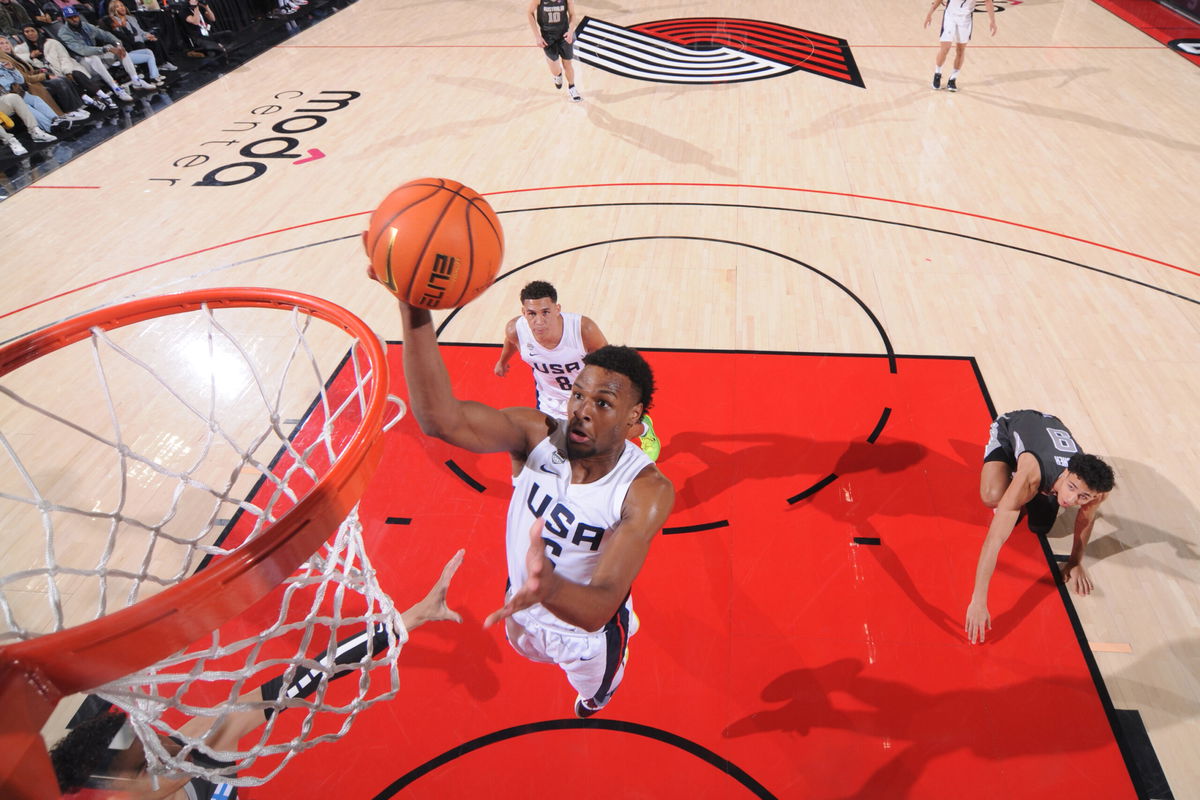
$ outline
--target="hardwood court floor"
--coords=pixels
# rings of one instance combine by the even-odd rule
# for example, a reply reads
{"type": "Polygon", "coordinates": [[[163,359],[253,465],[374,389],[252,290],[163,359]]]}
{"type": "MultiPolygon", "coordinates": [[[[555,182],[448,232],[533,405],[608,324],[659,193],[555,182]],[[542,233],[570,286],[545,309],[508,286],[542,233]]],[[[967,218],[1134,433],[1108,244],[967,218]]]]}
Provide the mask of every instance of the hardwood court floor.
{"type": "MultiPolygon", "coordinates": [[[[1199,142],[1191,107],[1200,87],[1196,67],[1088,0],[1004,4],[994,40],[978,24],[956,95],[928,89],[937,33],[921,28],[923,11],[858,2],[660,3],[632,9],[611,0],[582,4],[579,12],[617,26],[693,17],[750,17],[848,40],[864,87],[799,71],[764,80],[713,86],[640,81],[580,65],[581,105],[554,90],[519,7],[500,2],[360,2],[73,162],[2,204],[7,289],[0,317],[1,341],[83,310],[135,295],[219,285],[281,286],[323,295],[357,312],[387,338],[399,330],[387,295],[363,280],[358,235],[368,210],[396,184],[420,176],[450,176],[488,194],[506,227],[508,269],[526,267],[451,319],[443,337],[458,342],[494,342],[517,308],[516,284],[528,275],[556,283],[565,307],[595,318],[612,341],[643,347],[841,353],[973,356],[998,410],[1033,407],[1059,414],[1087,449],[1112,459],[1120,484],[1098,523],[1087,562],[1098,588],[1089,598],[1071,598],[1116,708],[1139,710],[1176,798],[1199,794],[1200,628],[1200,452],[1193,434],[1200,426],[1199,142]]],[[[1070,548],[1062,522],[1049,538],[1056,553],[1070,548]]],[[[705,381],[698,374],[687,388],[703,403],[705,381]]],[[[685,420],[664,420],[664,434],[691,428],[685,420]]],[[[743,378],[770,393],[772,374],[743,378]]]]}

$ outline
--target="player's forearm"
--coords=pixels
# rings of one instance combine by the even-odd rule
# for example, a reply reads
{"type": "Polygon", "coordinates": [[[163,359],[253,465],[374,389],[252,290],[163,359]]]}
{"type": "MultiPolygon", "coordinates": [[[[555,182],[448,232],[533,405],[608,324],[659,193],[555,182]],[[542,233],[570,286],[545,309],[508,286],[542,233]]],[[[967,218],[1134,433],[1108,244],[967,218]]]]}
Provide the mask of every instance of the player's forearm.
{"type": "Polygon", "coordinates": [[[403,366],[412,412],[422,431],[428,435],[441,438],[460,418],[458,401],[453,394],[448,373],[438,347],[431,315],[426,309],[414,309],[401,301],[400,308],[403,330],[403,366]]]}
{"type": "Polygon", "coordinates": [[[613,618],[628,593],[627,587],[622,591],[614,587],[586,585],[579,584],[553,573],[547,578],[553,583],[549,594],[541,604],[561,620],[588,631],[598,631],[613,618]]]}
{"type": "Polygon", "coordinates": [[[1081,521],[1078,517],[1076,521],[1076,526],[1073,537],[1072,550],[1069,558],[1068,563],[1073,566],[1081,564],[1085,550],[1093,530],[1094,518],[1081,521]]]}
{"type": "Polygon", "coordinates": [[[1019,515],[1019,511],[997,510],[994,516],[982,546],[977,566],[972,599],[986,603],[989,585],[997,563],[999,553],[1015,525],[1019,515]]]}

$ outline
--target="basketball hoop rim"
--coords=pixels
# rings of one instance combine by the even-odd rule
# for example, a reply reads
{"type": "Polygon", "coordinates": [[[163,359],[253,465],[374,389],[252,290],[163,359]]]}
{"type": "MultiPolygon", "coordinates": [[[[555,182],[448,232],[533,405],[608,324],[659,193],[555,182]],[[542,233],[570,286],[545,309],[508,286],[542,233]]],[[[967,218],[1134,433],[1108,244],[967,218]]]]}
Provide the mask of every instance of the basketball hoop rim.
{"type": "Polygon", "coordinates": [[[208,308],[257,308],[287,310],[298,308],[353,335],[366,354],[374,376],[363,417],[342,454],[308,493],[254,540],[203,571],[132,606],[72,628],[0,647],[0,671],[15,670],[43,687],[46,680],[60,696],[90,689],[141,669],[181,649],[245,611],[284,580],[335,531],[366,488],[382,454],[382,432],[386,411],[389,372],[382,341],[363,320],[339,305],[312,295],[272,288],[232,287],[199,290],[141,299],[92,311],[63,321],[0,348],[0,377],[49,353],[86,338],[94,328],[112,330],[149,319],[208,308]]]}

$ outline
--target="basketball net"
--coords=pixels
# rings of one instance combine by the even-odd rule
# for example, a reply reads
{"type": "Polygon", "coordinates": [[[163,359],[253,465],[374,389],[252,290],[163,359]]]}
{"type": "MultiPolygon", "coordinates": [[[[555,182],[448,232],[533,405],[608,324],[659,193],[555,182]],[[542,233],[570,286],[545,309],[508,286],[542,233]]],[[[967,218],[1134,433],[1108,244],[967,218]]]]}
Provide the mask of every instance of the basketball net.
{"type": "MultiPolygon", "coordinates": [[[[151,642],[130,641],[130,673],[94,690],[125,711],[144,749],[150,774],[183,773],[236,785],[257,785],[274,776],[298,751],[345,735],[357,713],[397,692],[396,658],[407,634],[389,597],[380,587],[365,551],[356,505],[325,544],[289,562],[261,546],[294,508],[321,519],[310,502],[335,472],[343,483],[321,495],[321,503],[344,509],[356,501],[379,456],[373,442],[405,413],[402,401],[390,422],[382,424],[388,371],[379,341],[359,319],[324,300],[273,290],[214,290],[177,296],[130,303],[77,335],[36,336],[0,350],[0,526],[6,566],[0,572],[0,658],[36,638],[53,636],[141,604],[162,603],[163,616],[175,615],[180,628],[201,611],[221,626],[185,648],[148,666],[136,653],[151,642]],[[167,605],[173,588],[222,569],[249,550],[257,554],[251,567],[264,590],[238,608],[224,609],[220,590],[187,608],[167,605]],[[250,714],[263,722],[243,739],[217,747],[221,732],[250,714]],[[374,633],[371,645],[347,656],[345,641],[374,633]],[[263,700],[258,687],[274,679],[279,692],[263,700]],[[352,451],[352,477],[337,464],[352,451]],[[329,681],[353,672],[358,680],[329,681]],[[36,369],[16,369],[36,358],[36,369]]],[[[79,683],[88,665],[62,665],[60,686],[79,683]]]]}
{"type": "Polygon", "coordinates": [[[214,631],[208,641],[95,690],[96,694],[122,709],[142,744],[150,774],[184,773],[214,782],[240,786],[258,786],[276,775],[294,756],[322,742],[333,741],[347,733],[357,714],[375,703],[393,698],[398,688],[397,658],[408,635],[388,595],[380,588],[362,546],[361,526],[354,511],[329,541],[261,605],[279,606],[270,625],[257,632],[254,625],[233,625],[214,631]],[[209,743],[235,715],[249,715],[255,726],[238,745],[218,748],[209,743]],[[350,662],[339,652],[377,629],[382,648],[369,648],[350,662]],[[278,697],[262,699],[256,689],[276,677],[282,678],[278,697]],[[289,696],[289,689],[302,691],[306,696],[289,696]]]}

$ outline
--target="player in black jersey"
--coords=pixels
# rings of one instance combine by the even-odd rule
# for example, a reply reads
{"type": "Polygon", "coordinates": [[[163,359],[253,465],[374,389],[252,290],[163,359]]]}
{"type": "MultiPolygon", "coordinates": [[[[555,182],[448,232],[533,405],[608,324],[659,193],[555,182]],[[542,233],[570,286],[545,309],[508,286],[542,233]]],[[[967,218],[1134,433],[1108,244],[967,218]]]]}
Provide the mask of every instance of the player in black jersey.
{"type": "Polygon", "coordinates": [[[575,87],[573,63],[573,23],[575,16],[573,0],[531,0],[528,10],[528,18],[537,42],[543,49],[556,88],[562,88],[564,72],[568,86],[568,93],[572,101],[578,102],[582,99],[575,87]]]}
{"type": "Polygon", "coordinates": [[[1038,534],[1048,534],[1060,508],[1077,507],[1072,552],[1062,571],[1064,581],[1078,594],[1087,595],[1093,586],[1082,564],[1083,552],[1092,532],[1098,509],[1115,485],[1112,468],[1096,456],[1083,453],[1064,424],[1057,417],[1034,410],[1020,410],[1001,415],[992,423],[981,475],[981,500],[995,511],[978,560],[974,590],[966,615],[965,629],[970,642],[983,642],[991,621],[987,606],[988,585],[995,569],[999,552],[1023,513],[1027,513],[1030,530],[1038,534]]]}
{"type": "MultiPolygon", "coordinates": [[[[151,776],[142,742],[130,731],[123,730],[129,725],[125,712],[117,710],[102,713],[73,727],[50,751],[51,762],[62,793],[71,795],[86,787],[103,791],[103,796],[131,800],[233,800],[237,789],[226,783],[215,783],[180,772],[151,776]]],[[[215,718],[198,716],[180,726],[180,731],[195,738],[204,734],[205,746],[214,751],[236,751],[240,740],[265,723],[277,706],[285,709],[288,699],[309,698],[328,682],[352,673],[359,674],[357,666],[366,657],[388,650],[388,630],[379,622],[366,631],[338,642],[332,667],[326,663],[329,658],[314,654],[313,660],[324,666],[297,670],[287,688],[280,675],[236,698],[239,705],[252,707],[215,718]]],[[[462,621],[461,615],[447,607],[447,595],[452,578],[464,559],[465,550],[459,550],[443,568],[441,575],[425,597],[400,615],[405,630],[410,632],[430,621],[462,621]]],[[[198,750],[193,750],[186,759],[208,770],[228,768],[231,762],[221,762],[198,750]]],[[[165,749],[177,756],[182,745],[178,738],[162,739],[165,749]]]]}

